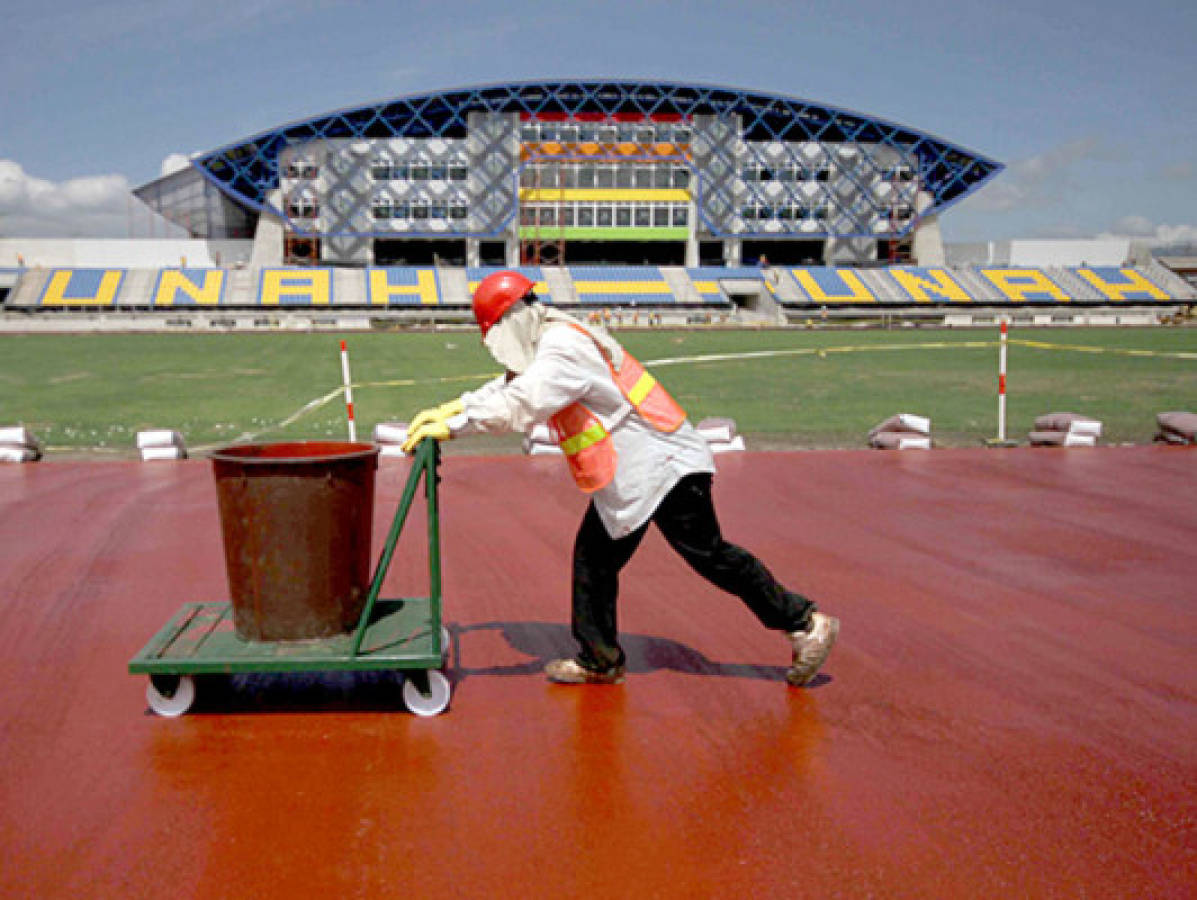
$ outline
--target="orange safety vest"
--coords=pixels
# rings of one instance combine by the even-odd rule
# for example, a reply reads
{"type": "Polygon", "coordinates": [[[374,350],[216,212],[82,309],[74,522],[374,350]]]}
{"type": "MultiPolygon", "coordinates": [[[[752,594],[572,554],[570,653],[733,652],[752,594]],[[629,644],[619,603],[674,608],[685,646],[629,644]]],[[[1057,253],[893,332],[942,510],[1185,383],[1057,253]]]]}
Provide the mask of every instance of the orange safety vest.
{"type": "MultiPolygon", "coordinates": [[[[574,402],[549,418],[549,424],[578,486],[584,493],[592,493],[606,486],[614,476],[617,464],[617,455],[610,436],[598,418],[580,402],[574,402]]],[[[617,372],[603,347],[596,342],[620,391],[642,418],[659,431],[670,433],[678,429],[686,418],[685,412],[651,374],[625,350],[622,366],[617,372]]],[[[570,325],[593,340],[592,336],[578,325],[570,325]]]]}

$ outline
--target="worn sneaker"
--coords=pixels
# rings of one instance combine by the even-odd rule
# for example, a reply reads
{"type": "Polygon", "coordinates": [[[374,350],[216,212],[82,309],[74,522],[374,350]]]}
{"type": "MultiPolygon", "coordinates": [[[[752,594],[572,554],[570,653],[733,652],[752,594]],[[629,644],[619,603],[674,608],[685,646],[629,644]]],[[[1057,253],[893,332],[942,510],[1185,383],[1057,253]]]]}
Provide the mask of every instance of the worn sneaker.
{"type": "Polygon", "coordinates": [[[550,681],[563,684],[618,684],[623,682],[626,669],[622,666],[618,666],[602,671],[588,669],[574,659],[557,659],[548,663],[545,668],[545,674],[550,681]]]}
{"type": "Polygon", "coordinates": [[[838,619],[816,611],[812,616],[809,630],[792,632],[789,636],[793,647],[793,661],[786,677],[789,684],[798,687],[808,684],[814,677],[827,658],[837,638],[840,624],[838,619]]]}

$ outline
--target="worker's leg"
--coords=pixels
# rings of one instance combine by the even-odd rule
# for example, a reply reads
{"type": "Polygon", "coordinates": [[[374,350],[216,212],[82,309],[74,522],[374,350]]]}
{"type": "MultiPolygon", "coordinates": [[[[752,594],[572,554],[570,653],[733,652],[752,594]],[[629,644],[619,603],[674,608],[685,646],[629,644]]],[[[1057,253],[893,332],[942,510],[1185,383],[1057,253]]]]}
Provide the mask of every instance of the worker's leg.
{"type": "Polygon", "coordinates": [[[812,601],[783,587],[751,552],[723,540],[711,497],[711,474],[697,473],[683,478],[662,501],[653,519],[670,545],[701,575],[720,588],[741,598],[767,628],[792,632],[806,630],[816,609],[812,601]]]}
{"type": "Polygon", "coordinates": [[[611,539],[592,503],[588,508],[576,537],[573,559],[572,612],[573,634],[582,647],[578,660],[586,669],[607,670],[624,663],[624,654],[618,643],[616,609],[619,573],[629,560],[641,542],[648,525],[621,539],[611,539]]]}

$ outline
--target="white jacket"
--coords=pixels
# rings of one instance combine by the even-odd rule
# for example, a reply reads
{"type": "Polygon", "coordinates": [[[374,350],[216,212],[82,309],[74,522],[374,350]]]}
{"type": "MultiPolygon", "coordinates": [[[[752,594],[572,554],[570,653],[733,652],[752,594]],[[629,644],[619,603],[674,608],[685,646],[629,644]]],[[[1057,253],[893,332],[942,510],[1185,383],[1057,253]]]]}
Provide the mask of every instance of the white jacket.
{"type": "Polygon", "coordinates": [[[597,416],[611,436],[618,458],[616,474],[608,485],[591,495],[597,511],[608,533],[614,538],[625,537],[646,522],[672,487],[688,473],[715,471],[714,459],[706,441],[687,420],[674,433],[661,433],[642,419],[621,393],[593,339],[566,325],[554,322],[544,329],[536,346],[533,360],[524,373],[507,382],[502,375],[477,390],[461,395],[465,413],[450,422],[453,433],[526,431],[578,400],[597,416]]]}

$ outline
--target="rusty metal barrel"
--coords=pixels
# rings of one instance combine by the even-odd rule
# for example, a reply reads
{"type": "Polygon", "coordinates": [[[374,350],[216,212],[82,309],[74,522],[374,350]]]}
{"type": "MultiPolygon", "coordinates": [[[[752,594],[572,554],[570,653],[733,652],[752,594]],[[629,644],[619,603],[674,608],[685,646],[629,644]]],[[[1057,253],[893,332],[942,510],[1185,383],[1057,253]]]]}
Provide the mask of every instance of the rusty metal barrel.
{"type": "Polygon", "coordinates": [[[220,449],[212,457],[236,635],[247,641],[282,641],[324,638],[346,633],[356,626],[370,587],[374,485],[379,449],[367,443],[302,441],[286,443],[236,445],[220,449]]]}

